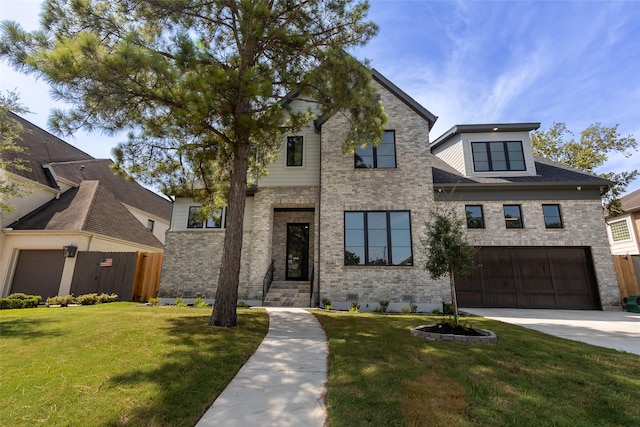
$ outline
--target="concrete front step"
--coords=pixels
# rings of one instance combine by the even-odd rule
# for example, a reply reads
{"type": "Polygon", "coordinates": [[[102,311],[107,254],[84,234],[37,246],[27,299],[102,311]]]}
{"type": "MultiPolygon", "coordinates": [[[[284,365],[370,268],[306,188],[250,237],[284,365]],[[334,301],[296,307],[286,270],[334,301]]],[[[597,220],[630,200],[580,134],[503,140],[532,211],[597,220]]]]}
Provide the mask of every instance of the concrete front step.
{"type": "Polygon", "coordinates": [[[310,282],[294,281],[274,281],[271,285],[270,289],[265,298],[264,305],[266,306],[289,307],[305,307],[309,306],[310,282]]]}

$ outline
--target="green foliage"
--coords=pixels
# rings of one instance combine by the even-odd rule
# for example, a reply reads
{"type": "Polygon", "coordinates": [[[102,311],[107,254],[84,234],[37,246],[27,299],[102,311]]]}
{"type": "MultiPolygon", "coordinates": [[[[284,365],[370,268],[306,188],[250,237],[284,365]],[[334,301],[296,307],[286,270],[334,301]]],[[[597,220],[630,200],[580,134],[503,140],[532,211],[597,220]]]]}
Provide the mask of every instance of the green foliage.
{"type": "Polygon", "coordinates": [[[464,220],[457,213],[453,205],[445,205],[432,209],[430,222],[426,224],[427,228],[426,238],[420,240],[427,257],[425,268],[429,273],[430,277],[435,280],[448,275],[450,281],[451,293],[456,324],[458,320],[458,311],[455,290],[455,276],[465,276],[475,265],[474,257],[477,251],[475,247],[469,244],[463,231],[464,220]]]}
{"type": "Polygon", "coordinates": [[[384,301],[379,301],[379,304],[381,312],[387,312],[388,307],[390,302],[389,300],[382,300],[384,301]]]}
{"type": "Polygon", "coordinates": [[[332,304],[330,300],[327,298],[325,297],[321,299],[322,308],[323,307],[328,310],[331,310],[332,308],[332,304]]]}
{"type": "Polygon", "coordinates": [[[597,175],[614,183],[603,197],[607,206],[612,213],[620,213],[618,198],[625,192],[627,187],[638,175],[638,170],[615,172],[606,172],[596,173],[605,163],[608,159],[610,154],[621,154],[627,157],[637,154],[637,140],[631,135],[624,137],[618,132],[618,125],[611,127],[604,127],[599,123],[592,124],[582,131],[578,140],[574,139],[574,134],[568,130],[565,123],[556,123],[547,131],[537,130],[530,135],[534,154],[597,175]]]}
{"type": "Polygon", "coordinates": [[[119,300],[118,295],[114,293],[110,294],[103,293],[99,295],[95,293],[85,294],[75,297],[71,294],[63,296],[55,296],[47,298],[46,303],[47,306],[59,305],[64,307],[72,304],[85,305],[103,304],[104,303],[116,302],[119,300]]]}
{"type": "Polygon", "coordinates": [[[91,293],[93,294],[89,294],[81,295],[75,298],[75,303],[81,305],[93,305],[97,303],[98,301],[98,295],[95,293],[91,293]]]}
{"type": "Polygon", "coordinates": [[[249,306],[248,304],[243,301],[238,301],[237,306],[237,307],[242,308],[248,308],[249,306]]]}
{"type": "Polygon", "coordinates": [[[46,306],[55,306],[59,305],[64,307],[75,303],[75,299],[73,295],[69,294],[70,295],[62,296],[56,296],[48,297],[45,302],[46,306]]]}
{"type": "Polygon", "coordinates": [[[150,297],[147,302],[151,305],[153,306],[157,306],[160,302],[160,298],[158,297],[150,297]]]}
{"type": "Polygon", "coordinates": [[[410,303],[410,304],[409,308],[411,313],[416,313],[418,308],[417,304],[413,303],[410,303]]]}
{"type": "Polygon", "coordinates": [[[19,69],[45,79],[51,85],[55,96],[73,106],[67,111],[55,110],[49,120],[52,127],[65,135],[83,127],[89,130],[130,131],[129,140],[115,148],[116,169],[150,185],[160,185],[165,194],[189,194],[204,205],[203,213],[227,205],[230,212],[219,280],[212,325],[234,326],[242,236],[243,212],[247,185],[265,173],[267,165],[275,159],[285,135],[295,133],[313,117],[311,110],[292,110],[290,101],[300,100],[316,103],[319,117],[344,116],[349,127],[339,140],[344,151],[352,154],[357,146],[379,143],[387,120],[368,69],[346,52],[365,43],[375,35],[378,26],[366,20],[369,2],[357,0],[263,1],[212,1],[194,0],[149,2],[131,7],[127,2],[110,0],[68,1],[47,0],[44,4],[40,31],[26,32],[13,22],[4,22],[0,42],[0,56],[19,69]]]}
{"type": "Polygon", "coordinates": [[[401,311],[403,314],[407,314],[411,313],[411,309],[408,307],[403,307],[402,306],[401,311]]]}
{"type": "Polygon", "coordinates": [[[30,308],[34,308],[38,306],[42,299],[42,297],[38,295],[29,295],[22,293],[12,293],[8,297],[0,298],[0,309],[7,309],[30,308]]]}
{"type": "MultiPolygon", "coordinates": [[[[21,114],[28,113],[28,110],[21,106],[18,96],[13,92],[8,92],[7,95],[0,94],[0,170],[6,170],[11,172],[24,171],[30,170],[25,163],[24,157],[28,156],[24,148],[16,144],[16,140],[19,138],[21,133],[25,131],[20,122],[11,116],[10,112],[21,114]]],[[[13,211],[13,206],[4,201],[10,198],[20,197],[26,194],[28,191],[24,184],[20,184],[9,180],[0,175],[0,212],[4,211],[9,212],[13,211]]]]}
{"type": "Polygon", "coordinates": [[[184,302],[183,297],[179,296],[181,297],[177,297],[175,301],[175,305],[178,307],[186,307],[188,306],[186,302],[184,302]]]}
{"type": "Polygon", "coordinates": [[[209,305],[204,299],[200,298],[195,298],[194,302],[194,306],[200,308],[209,307],[209,305]]]}
{"type": "Polygon", "coordinates": [[[349,312],[356,312],[356,313],[360,312],[360,306],[358,302],[357,301],[353,301],[352,300],[351,305],[349,308],[349,312]]]}
{"type": "Polygon", "coordinates": [[[120,301],[118,295],[114,293],[110,294],[103,293],[97,296],[97,303],[107,303],[120,301]]]}

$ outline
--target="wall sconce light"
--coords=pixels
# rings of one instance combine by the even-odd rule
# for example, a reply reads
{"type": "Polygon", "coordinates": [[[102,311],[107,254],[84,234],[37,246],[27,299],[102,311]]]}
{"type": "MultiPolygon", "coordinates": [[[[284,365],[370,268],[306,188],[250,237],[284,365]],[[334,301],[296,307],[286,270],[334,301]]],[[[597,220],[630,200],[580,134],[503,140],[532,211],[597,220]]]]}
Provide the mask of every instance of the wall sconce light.
{"type": "Polygon", "coordinates": [[[579,192],[582,188],[581,186],[580,186],[578,186],[576,187],[579,192]]]}
{"type": "Polygon", "coordinates": [[[76,256],[77,251],[78,247],[74,245],[69,245],[67,246],[63,246],[63,254],[65,258],[72,258],[76,256]]]}

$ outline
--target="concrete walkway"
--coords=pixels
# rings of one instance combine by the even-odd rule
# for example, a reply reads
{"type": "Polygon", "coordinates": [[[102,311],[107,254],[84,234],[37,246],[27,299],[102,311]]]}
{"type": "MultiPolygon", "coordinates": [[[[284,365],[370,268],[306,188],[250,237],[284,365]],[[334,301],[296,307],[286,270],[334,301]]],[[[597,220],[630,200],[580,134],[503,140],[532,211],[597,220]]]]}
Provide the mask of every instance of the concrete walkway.
{"type": "Polygon", "coordinates": [[[321,427],[325,424],[326,415],[323,398],[327,376],[328,343],[325,333],[313,315],[301,308],[285,308],[267,307],[270,323],[268,333],[254,354],[241,369],[196,425],[197,427],[214,426],[237,427],[258,426],[274,426],[285,427],[290,426],[321,427]]]}
{"type": "Polygon", "coordinates": [[[616,311],[564,310],[490,308],[467,309],[460,308],[461,311],[537,330],[549,334],[598,346],[610,348],[640,355],[640,313],[616,311]]]}

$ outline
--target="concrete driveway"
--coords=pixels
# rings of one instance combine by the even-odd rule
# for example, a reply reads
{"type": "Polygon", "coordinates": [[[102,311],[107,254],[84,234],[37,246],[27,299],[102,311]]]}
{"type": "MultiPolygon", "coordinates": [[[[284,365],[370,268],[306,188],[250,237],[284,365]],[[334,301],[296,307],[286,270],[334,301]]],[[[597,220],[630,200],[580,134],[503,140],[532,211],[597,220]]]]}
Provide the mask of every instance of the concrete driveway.
{"type": "Polygon", "coordinates": [[[598,346],[610,348],[640,355],[640,313],[634,313],[622,311],[600,311],[566,310],[482,308],[478,309],[474,308],[468,309],[460,308],[461,311],[496,320],[521,326],[564,338],[583,342],[598,346]]]}

